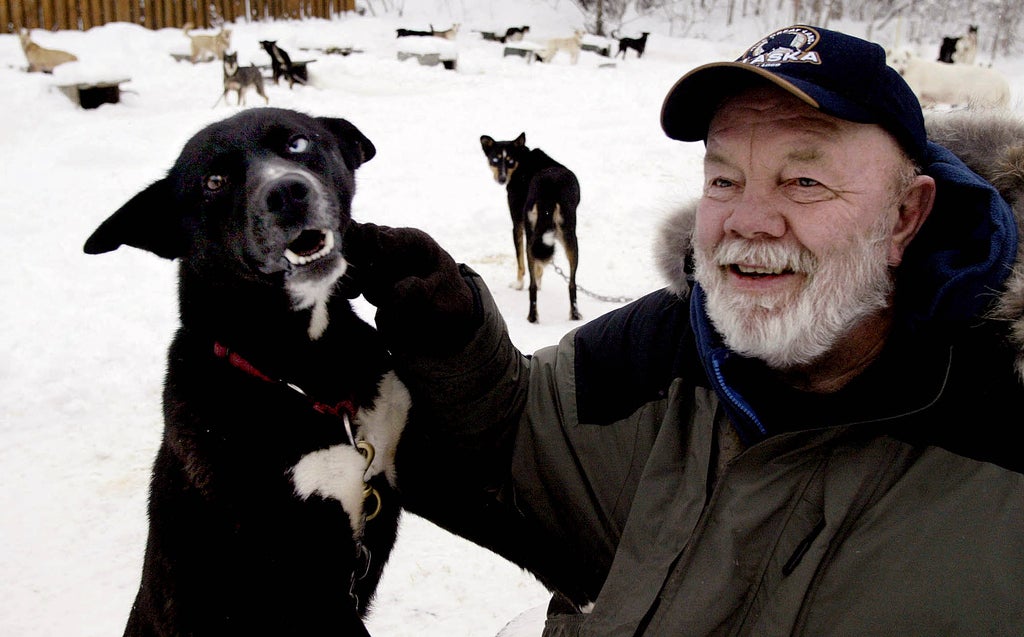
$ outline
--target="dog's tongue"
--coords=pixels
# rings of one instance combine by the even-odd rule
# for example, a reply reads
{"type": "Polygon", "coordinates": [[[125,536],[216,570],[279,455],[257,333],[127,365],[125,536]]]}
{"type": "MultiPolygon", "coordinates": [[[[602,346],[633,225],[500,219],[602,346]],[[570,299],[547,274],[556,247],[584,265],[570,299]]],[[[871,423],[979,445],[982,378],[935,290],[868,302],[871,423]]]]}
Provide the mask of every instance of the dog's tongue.
{"type": "Polygon", "coordinates": [[[287,260],[294,265],[304,265],[321,258],[330,253],[334,245],[333,232],[314,229],[309,229],[302,232],[286,249],[284,255],[287,260]]]}
{"type": "Polygon", "coordinates": [[[300,256],[309,256],[320,250],[323,245],[323,232],[316,230],[304,230],[299,237],[288,246],[290,250],[300,256]]]}

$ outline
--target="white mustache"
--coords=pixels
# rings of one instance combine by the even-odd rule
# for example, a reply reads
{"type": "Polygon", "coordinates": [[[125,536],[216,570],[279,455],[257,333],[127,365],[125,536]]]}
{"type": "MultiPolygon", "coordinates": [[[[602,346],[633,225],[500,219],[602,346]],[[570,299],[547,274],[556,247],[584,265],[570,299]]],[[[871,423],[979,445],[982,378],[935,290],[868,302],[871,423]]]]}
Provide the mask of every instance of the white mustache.
{"type": "Polygon", "coordinates": [[[809,251],[796,246],[767,241],[752,241],[741,239],[725,239],[714,248],[711,261],[721,267],[728,267],[736,265],[742,265],[763,273],[773,273],[792,272],[810,274],[818,269],[818,259],[809,251]]]}

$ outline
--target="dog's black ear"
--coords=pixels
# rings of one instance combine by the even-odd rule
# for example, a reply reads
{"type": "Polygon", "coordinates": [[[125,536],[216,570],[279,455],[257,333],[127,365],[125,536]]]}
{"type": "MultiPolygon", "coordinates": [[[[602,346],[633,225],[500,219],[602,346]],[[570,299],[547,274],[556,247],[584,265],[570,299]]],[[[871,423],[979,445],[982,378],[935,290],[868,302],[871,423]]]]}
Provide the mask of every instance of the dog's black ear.
{"type": "Polygon", "coordinates": [[[355,126],[345,119],[338,118],[318,117],[317,120],[329,130],[336,139],[345,161],[348,167],[353,170],[372,159],[376,153],[375,145],[355,126]]]}
{"type": "Polygon", "coordinates": [[[493,138],[487,135],[482,135],[480,138],[481,145],[485,153],[492,147],[495,142],[493,138]]]}
{"type": "Polygon", "coordinates": [[[526,138],[525,132],[522,132],[514,141],[515,146],[525,146],[526,138]]]}
{"type": "Polygon", "coordinates": [[[137,194],[102,223],[85,242],[84,251],[88,254],[100,254],[114,250],[122,245],[126,245],[149,251],[163,258],[174,259],[184,255],[187,244],[181,218],[175,211],[173,194],[169,178],[163,178],[137,194]]]}

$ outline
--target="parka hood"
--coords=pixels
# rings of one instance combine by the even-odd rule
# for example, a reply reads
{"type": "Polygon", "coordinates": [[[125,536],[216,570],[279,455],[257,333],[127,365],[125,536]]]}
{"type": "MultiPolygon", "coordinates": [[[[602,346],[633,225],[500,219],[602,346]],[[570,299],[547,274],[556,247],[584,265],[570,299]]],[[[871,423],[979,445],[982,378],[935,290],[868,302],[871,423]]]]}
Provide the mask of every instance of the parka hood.
{"type": "MultiPolygon", "coordinates": [[[[1024,120],[1007,113],[988,111],[959,111],[931,115],[925,119],[930,141],[925,172],[935,178],[938,187],[935,208],[906,253],[898,271],[897,309],[912,328],[942,329],[953,328],[981,320],[1001,321],[1006,324],[1006,334],[1017,350],[1017,372],[1024,384],[1024,240],[1019,239],[1024,235],[1024,120]]],[[[692,238],[697,204],[696,199],[667,217],[658,232],[655,249],[656,262],[672,291],[681,296],[689,295],[692,281],[692,238]]]]}

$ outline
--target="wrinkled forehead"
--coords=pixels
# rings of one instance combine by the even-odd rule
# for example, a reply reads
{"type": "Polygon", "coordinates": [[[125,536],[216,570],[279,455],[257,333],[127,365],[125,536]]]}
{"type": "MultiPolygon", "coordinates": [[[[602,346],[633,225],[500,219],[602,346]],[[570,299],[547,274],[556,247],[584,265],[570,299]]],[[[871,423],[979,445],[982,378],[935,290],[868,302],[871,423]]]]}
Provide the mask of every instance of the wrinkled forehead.
{"type": "Polygon", "coordinates": [[[879,125],[853,122],[825,114],[783,91],[770,87],[764,86],[745,90],[727,98],[719,105],[710,123],[706,145],[709,153],[715,153],[724,147],[739,144],[759,148],[790,147],[788,153],[800,148],[815,149],[818,154],[848,156],[858,164],[868,161],[881,161],[888,157],[902,157],[903,153],[894,137],[879,125]]]}
{"type": "Polygon", "coordinates": [[[798,129],[805,128],[816,131],[837,132],[853,123],[823,113],[786,92],[774,87],[763,85],[743,90],[735,94],[725,97],[715,110],[709,125],[708,134],[708,141],[728,130],[743,127],[773,127],[798,129]]]}

